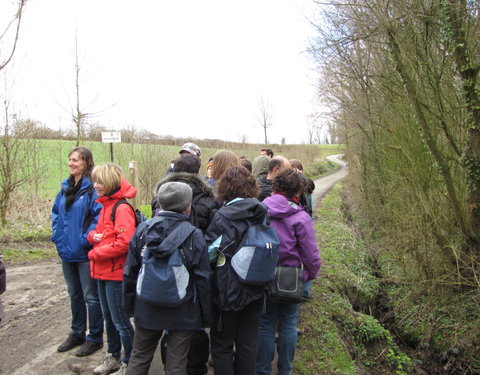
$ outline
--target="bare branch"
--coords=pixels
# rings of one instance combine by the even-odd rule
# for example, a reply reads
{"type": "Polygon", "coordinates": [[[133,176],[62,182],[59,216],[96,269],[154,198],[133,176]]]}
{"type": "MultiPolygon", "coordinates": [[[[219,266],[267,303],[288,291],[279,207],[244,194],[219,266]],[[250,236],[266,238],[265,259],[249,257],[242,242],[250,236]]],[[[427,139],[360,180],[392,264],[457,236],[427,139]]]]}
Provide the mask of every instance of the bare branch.
{"type": "Polygon", "coordinates": [[[22,15],[23,13],[23,9],[27,0],[20,0],[19,4],[19,8],[14,18],[7,27],[4,33],[0,39],[4,37],[7,31],[8,30],[15,20],[17,20],[17,24],[15,34],[14,42],[9,57],[2,63],[0,63],[0,71],[3,70],[13,57],[17,44],[19,36],[20,27],[22,15]]]}

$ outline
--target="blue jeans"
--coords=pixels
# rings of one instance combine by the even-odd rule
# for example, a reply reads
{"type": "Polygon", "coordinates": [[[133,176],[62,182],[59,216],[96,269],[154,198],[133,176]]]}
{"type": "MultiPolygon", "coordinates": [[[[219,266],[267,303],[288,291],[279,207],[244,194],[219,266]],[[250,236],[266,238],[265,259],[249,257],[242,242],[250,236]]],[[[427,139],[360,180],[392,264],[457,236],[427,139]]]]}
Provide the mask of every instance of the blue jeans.
{"type": "Polygon", "coordinates": [[[278,328],[278,349],[277,347],[278,357],[277,366],[279,371],[278,375],[290,375],[292,372],[297,339],[297,326],[300,304],[287,304],[275,303],[267,300],[266,311],[262,314],[257,343],[257,352],[256,371],[257,375],[270,375],[272,371],[272,363],[275,353],[275,332],[278,328]]]}
{"type": "Polygon", "coordinates": [[[87,340],[97,343],[103,343],[103,333],[104,329],[103,322],[103,317],[98,294],[96,281],[90,277],[90,261],[80,262],[68,262],[62,261],[62,268],[70,300],[72,316],[71,328],[73,333],[78,337],[85,338],[87,327],[87,310],[88,312],[88,322],[89,332],[87,340]]]}
{"type": "Polygon", "coordinates": [[[124,357],[123,362],[128,364],[133,346],[133,342],[134,330],[130,321],[125,312],[123,301],[122,281],[116,281],[98,280],[98,291],[105,323],[108,347],[107,351],[112,354],[114,358],[119,358],[121,354],[122,343],[124,350],[124,357]]]}
{"type": "Polygon", "coordinates": [[[313,280],[309,280],[304,283],[304,291],[303,296],[308,298],[312,298],[311,291],[311,287],[313,283],[313,280]]]}

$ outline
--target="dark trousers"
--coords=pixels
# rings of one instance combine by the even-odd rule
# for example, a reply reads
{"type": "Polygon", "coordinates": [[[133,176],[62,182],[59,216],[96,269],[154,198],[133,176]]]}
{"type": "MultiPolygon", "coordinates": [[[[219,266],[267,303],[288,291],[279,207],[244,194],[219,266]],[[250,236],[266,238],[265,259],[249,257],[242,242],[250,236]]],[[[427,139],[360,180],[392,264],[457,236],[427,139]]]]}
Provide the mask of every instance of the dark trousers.
{"type": "MultiPolygon", "coordinates": [[[[207,363],[209,358],[210,350],[210,341],[208,335],[204,329],[195,330],[191,338],[190,348],[188,353],[187,370],[188,375],[204,375],[208,373],[207,363]]],[[[167,340],[168,334],[164,334],[160,342],[162,363],[166,365],[166,360],[167,340]]]]}
{"type": "Polygon", "coordinates": [[[163,330],[151,330],[145,329],[137,325],[135,329],[133,348],[126,372],[126,375],[148,375],[149,370],[158,344],[163,334],[163,330]]]}
{"type": "Polygon", "coordinates": [[[211,348],[214,365],[214,375],[255,375],[256,355],[257,348],[256,344],[263,303],[263,299],[259,299],[249,304],[243,309],[239,311],[222,311],[214,310],[214,323],[211,329],[211,348]]]}
{"type": "MultiPolygon", "coordinates": [[[[135,328],[134,342],[132,354],[127,368],[126,375],[148,375],[149,370],[158,344],[164,331],[150,330],[137,326],[135,328]]],[[[191,337],[194,331],[190,330],[173,330],[167,335],[166,344],[167,345],[165,375],[187,375],[186,367],[191,337]]]]}

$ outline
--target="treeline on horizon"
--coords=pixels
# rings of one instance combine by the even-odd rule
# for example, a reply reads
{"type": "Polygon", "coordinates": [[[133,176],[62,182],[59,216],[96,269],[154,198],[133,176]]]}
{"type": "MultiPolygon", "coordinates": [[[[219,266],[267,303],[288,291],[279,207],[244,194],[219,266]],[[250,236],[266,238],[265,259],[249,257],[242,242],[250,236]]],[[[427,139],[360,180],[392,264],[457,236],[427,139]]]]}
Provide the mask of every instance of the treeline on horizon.
{"type": "MultiPolygon", "coordinates": [[[[174,146],[180,146],[187,142],[194,142],[201,147],[222,147],[226,149],[232,148],[236,148],[240,145],[248,144],[265,146],[265,144],[249,142],[247,135],[243,135],[239,141],[227,141],[219,139],[200,139],[193,137],[176,137],[169,135],[159,135],[147,130],[133,126],[127,126],[123,128],[113,130],[97,124],[84,124],[78,137],[76,126],[73,122],[69,126],[64,129],[53,129],[43,123],[29,119],[15,121],[17,122],[11,125],[10,134],[19,138],[54,140],[71,140],[76,141],[78,138],[80,143],[86,141],[102,141],[102,132],[108,132],[117,131],[121,133],[122,142],[126,143],[147,144],[154,144],[174,146]]],[[[316,134],[310,134],[308,144],[318,144],[318,140],[325,144],[330,144],[330,137],[321,137],[316,134]]],[[[286,137],[282,137],[282,145],[288,144],[286,137]]],[[[260,133],[264,130],[259,126],[257,131],[260,133]]],[[[277,144],[269,143],[272,146],[277,144]]],[[[274,132],[274,128],[269,131],[274,132]]]]}

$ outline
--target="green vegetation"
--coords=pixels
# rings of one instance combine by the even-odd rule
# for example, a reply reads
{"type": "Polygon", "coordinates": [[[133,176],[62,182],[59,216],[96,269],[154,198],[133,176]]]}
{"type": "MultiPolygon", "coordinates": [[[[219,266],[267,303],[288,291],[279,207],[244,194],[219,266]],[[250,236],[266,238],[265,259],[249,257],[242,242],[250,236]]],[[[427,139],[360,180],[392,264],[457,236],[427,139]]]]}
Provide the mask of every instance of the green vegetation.
{"type": "Polygon", "coordinates": [[[480,308],[480,57],[478,0],[473,2],[456,0],[427,2],[419,0],[392,2],[377,1],[363,2],[348,2],[333,0],[319,6],[318,38],[312,51],[322,73],[322,88],[329,106],[336,131],[347,144],[344,157],[349,161],[349,178],[345,188],[349,203],[349,216],[366,244],[368,256],[380,281],[381,308],[387,311],[385,320],[408,345],[423,353],[422,363],[431,361],[442,364],[439,373],[480,374],[479,334],[480,308]]]}
{"type": "MultiPolygon", "coordinates": [[[[30,254],[25,253],[25,260],[20,257],[23,244],[36,241],[49,243],[47,248],[51,247],[50,239],[51,233],[51,209],[53,201],[59,190],[60,183],[68,174],[68,153],[75,145],[75,141],[55,140],[35,140],[35,144],[37,169],[29,168],[30,180],[23,184],[15,193],[9,205],[7,226],[0,226],[0,250],[8,253],[7,249],[15,249],[15,255],[6,255],[9,261],[29,260],[30,254]]],[[[150,202],[154,185],[162,178],[170,161],[178,157],[179,145],[137,144],[122,143],[114,145],[114,160],[122,167],[128,180],[129,176],[129,163],[132,159],[137,161],[141,209],[146,217],[151,217],[150,202]]],[[[339,145],[269,145],[276,154],[301,160],[310,176],[315,177],[329,172],[335,168],[327,163],[325,156],[342,153],[343,147],[339,145]]],[[[202,157],[203,163],[219,149],[227,148],[252,160],[259,154],[259,150],[266,146],[235,143],[204,141],[198,142],[202,149],[202,157]]],[[[92,150],[97,165],[110,161],[110,145],[99,142],[88,141],[83,144],[92,150]]],[[[51,256],[49,250],[44,252],[47,258],[51,256]]],[[[43,252],[40,248],[39,255],[43,252]]]]}
{"type": "MultiPolygon", "coordinates": [[[[127,178],[129,177],[129,162],[133,160],[137,162],[138,175],[140,186],[140,199],[143,204],[150,202],[151,194],[155,184],[164,174],[169,163],[178,156],[179,145],[141,144],[120,143],[113,146],[114,156],[114,161],[122,167],[127,178]]],[[[37,171],[33,171],[32,182],[24,185],[22,191],[34,191],[42,198],[53,198],[58,192],[60,183],[68,174],[68,153],[75,145],[75,141],[55,140],[37,140],[38,147],[37,164],[43,166],[37,171]]],[[[275,154],[298,159],[302,161],[305,169],[309,172],[310,176],[317,177],[328,172],[331,168],[325,160],[326,156],[342,153],[343,147],[339,145],[268,145],[274,150],[275,154]]],[[[201,174],[205,173],[204,168],[208,159],[219,149],[225,148],[235,152],[238,156],[243,155],[252,161],[259,154],[259,150],[266,146],[248,144],[219,142],[216,148],[214,143],[209,142],[205,147],[199,142],[202,149],[202,164],[201,174]]],[[[82,144],[92,150],[96,164],[111,162],[110,145],[100,142],[86,141],[82,144]]]]}
{"type": "Polygon", "coordinates": [[[299,339],[294,369],[294,374],[355,374],[368,373],[372,369],[377,373],[402,375],[411,373],[413,362],[396,344],[390,332],[374,317],[366,313],[373,310],[381,287],[379,282],[373,275],[374,270],[368,255],[365,243],[358,238],[347,223],[342,211],[341,186],[336,185],[322,202],[322,206],[316,212],[317,219],[316,229],[322,260],[321,276],[313,284],[313,300],[302,305],[301,312],[300,327],[304,332],[299,339]]]}
{"type": "Polygon", "coordinates": [[[8,248],[0,249],[3,255],[5,263],[17,263],[30,262],[53,258],[57,258],[57,252],[52,243],[51,248],[38,248],[20,249],[16,249],[8,248]]]}

